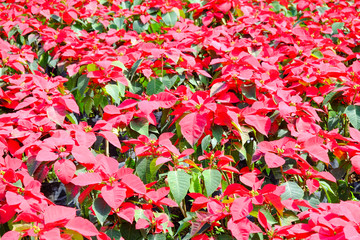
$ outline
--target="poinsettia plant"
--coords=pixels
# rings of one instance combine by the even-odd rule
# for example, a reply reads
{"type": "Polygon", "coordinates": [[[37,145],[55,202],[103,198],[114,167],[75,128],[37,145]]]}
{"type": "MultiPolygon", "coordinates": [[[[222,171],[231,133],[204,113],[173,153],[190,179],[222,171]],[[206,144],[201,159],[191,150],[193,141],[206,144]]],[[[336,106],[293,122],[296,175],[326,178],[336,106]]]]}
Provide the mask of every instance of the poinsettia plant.
{"type": "Polygon", "coordinates": [[[3,240],[24,239],[99,239],[103,240],[166,239],[358,239],[360,235],[360,221],[357,212],[360,195],[360,2],[337,0],[205,0],[100,0],[0,1],[0,235],[3,240]]]}

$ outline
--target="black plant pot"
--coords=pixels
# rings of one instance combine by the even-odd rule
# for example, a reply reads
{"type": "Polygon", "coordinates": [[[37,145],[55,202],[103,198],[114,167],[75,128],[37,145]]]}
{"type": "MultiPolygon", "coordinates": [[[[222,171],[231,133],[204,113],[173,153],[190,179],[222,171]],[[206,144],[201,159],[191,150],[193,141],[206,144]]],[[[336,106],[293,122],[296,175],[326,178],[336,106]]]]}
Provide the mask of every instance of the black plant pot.
{"type": "Polygon", "coordinates": [[[60,182],[48,182],[50,183],[44,182],[46,183],[42,183],[41,190],[42,193],[49,199],[54,203],[57,205],[73,207],[75,207],[75,199],[70,199],[72,200],[68,201],[66,192],[66,188],[64,184],[60,182]]]}

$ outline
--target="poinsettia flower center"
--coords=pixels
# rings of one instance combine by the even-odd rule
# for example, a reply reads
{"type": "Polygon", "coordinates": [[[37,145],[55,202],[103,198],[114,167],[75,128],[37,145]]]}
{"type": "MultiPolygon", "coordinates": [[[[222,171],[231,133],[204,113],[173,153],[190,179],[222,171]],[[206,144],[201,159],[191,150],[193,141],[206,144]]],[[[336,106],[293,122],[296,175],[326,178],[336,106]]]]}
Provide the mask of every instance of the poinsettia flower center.
{"type": "Polygon", "coordinates": [[[259,195],[259,192],[255,190],[251,190],[250,193],[251,196],[254,197],[259,195]]]}
{"type": "Polygon", "coordinates": [[[66,150],[66,148],[62,146],[58,148],[59,152],[65,152],[66,150]]]}
{"type": "Polygon", "coordinates": [[[17,191],[18,194],[20,194],[24,192],[26,190],[23,188],[18,188],[17,191]]]}
{"type": "Polygon", "coordinates": [[[110,177],[108,181],[109,181],[110,185],[111,184],[116,180],[114,177],[110,177]]]}
{"type": "Polygon", "coordinates": [[[92,129],[92,127],[90,126],[86,126],[84,129],[85,132],[90,132],[92,129]]]}
{"type": "Polygon", "coordinates": [[[35,234],[37,234],[41,231],[40,227],[39,227],[35,225],[35,226],[32,227],[35,234]]]}
{"type": "Polygon", "coordinates": [[[284,149],[282,149],[278,147],[277,146],[276,150],[279,155],[283,154],[284,153],[284,149]]]}
{"type": "Polygon", "coordinates": [[[275,232],[274,231],[272,228],[271,230],[267,231],[267,234],[269,237],[273,237],[275,232]]]}

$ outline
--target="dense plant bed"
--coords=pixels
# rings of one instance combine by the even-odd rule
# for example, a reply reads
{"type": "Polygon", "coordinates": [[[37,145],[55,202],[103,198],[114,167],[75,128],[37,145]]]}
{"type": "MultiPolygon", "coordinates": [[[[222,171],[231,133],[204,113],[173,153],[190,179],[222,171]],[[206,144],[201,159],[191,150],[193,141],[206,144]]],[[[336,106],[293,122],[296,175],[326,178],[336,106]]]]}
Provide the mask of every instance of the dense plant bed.
{"type": "Polygon", "coordinates": [[[62,239],[152,239],[360,239],[359,174],[360,170],[360,2],[332,0],[248,0],[168,0],[164,1],[148,0],[62,0],[44,1],[0,0],[0,234],[2,240],[25,239],[53,240],[62,239]]]}

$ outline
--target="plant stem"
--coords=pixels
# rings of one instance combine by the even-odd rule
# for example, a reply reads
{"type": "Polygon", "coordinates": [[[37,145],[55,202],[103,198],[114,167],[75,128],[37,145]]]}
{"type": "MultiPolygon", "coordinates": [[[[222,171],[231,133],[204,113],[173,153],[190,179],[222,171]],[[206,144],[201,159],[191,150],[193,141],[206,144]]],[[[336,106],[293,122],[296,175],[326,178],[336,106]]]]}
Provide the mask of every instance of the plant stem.
{"type": "Polygon", "coordinates": [[[161,68],[162,66],[161,76],[163,79],[164,73],[163,74],[164,69],[164,59],[162,55],[161,56],[161,62],[162,60],[161,68]]]}
{"type": "Polygon", "coordinates": [[[108,158],[109,156],[109,142],[106,138],[105,140],[105,154],[108,158]]]}
{"type": "Polygon", "coordinates": [[[187,217],[186,211],[186,207],[185,200],[184,198],[181,203],[179,205],[180,210],[185,218],[187,217]]]}

